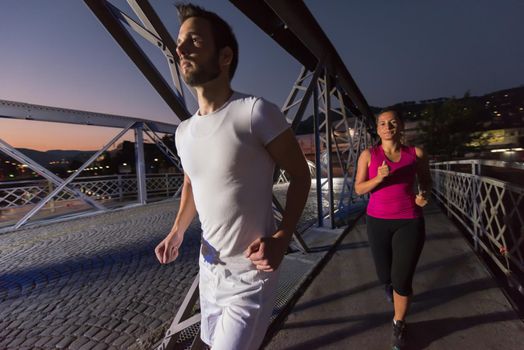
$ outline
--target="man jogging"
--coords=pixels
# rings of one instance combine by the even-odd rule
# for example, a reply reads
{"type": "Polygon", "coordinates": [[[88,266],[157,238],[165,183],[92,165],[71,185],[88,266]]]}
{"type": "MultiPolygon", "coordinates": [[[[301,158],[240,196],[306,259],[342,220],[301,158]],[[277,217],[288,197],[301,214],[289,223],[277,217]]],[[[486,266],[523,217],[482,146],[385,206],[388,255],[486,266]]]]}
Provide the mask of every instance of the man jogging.
{"type": "Polygon", "coordinates": [[[279,267],[305,204],[310,185],[310,177],[306,161],[294,136],[278,107],[262,99],[233,91],[230,86],[238,61],[238,45],[230,26],[215,14],[192,4],[177,5],[181,25],[177,41],[177,53],[182,76],[185,82],[194,88],[197,95],[199,110],[177,128],[175,140],[185,173],[179,210],[171,231],[155,250],[159,263],[166,264],[175,260],[185,231],[198,212],[203,234],[199,261],[200,271],[201,339],[214,350],[258,349],[264,337],[275,301],[279,267]],[[276,228],[272,208],[272,181],[275,164],[286,171],[291,177],[282,223],[276,228]]]}

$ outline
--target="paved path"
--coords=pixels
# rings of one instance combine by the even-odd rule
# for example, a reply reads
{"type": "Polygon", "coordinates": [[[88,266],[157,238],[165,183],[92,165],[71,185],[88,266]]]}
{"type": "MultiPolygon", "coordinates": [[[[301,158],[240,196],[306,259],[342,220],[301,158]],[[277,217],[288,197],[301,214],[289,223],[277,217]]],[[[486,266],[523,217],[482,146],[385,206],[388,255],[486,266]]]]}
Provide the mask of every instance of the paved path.
{"type": "MultiPolygon", "coordinates": [[[[500,349],[511,350],[524,349],[524,326],[494,281],[452,223],[433,205],[426,210],[427,240],[415,278],[414,288],[416,293],[408,320],[410,349],[500,349]]],[[[296,304],[285,323],[266,348],[272,350],[335,349],[388,349],[391,329],[392,307],[385,299],[383,290],[376,278],[366,236],[363,217],[357,226],[351,230],[339,246],[331,259],[296,304]]]]}
{"type": "MultiPolygon", "coordinates": [[[[0,234],[0,349],[49,349],[62,348],[87,350],[146,348],[160,339],[171,322],[198,270],[197,261],[200,242],[200,228],[196,220],[186,234],[179,258],[174,263],[164,266],[158,263],[154,254],[154,248],[170,229],[178,208],[178,201],[170,201],[78,219],[0,234]]],[[[301,227],[306,227],[315,216],[315,195],[312,189],[306,210],[300,222],[301,227]]],[[[281,197],[285,191],[285,186],[276,186],[276,194],[281,197]]]]}
{"type": "Polygon", "coordinates": [[[62,348],[83,349],[129,348],[141,337],[154,331],[173,318],[173,311],[184,294],[197,270],[196,262],[200,237],[197,229],[190,230],[184,241],[179,260],[173,264],[162,266],[156,261],[153,252],[154,247],[170,228],[177,208],[177,202],[170,202],[56,224],[15,232],[0,236],[1,271],[0,280],[0,349],[37,349],[62,348]]]}

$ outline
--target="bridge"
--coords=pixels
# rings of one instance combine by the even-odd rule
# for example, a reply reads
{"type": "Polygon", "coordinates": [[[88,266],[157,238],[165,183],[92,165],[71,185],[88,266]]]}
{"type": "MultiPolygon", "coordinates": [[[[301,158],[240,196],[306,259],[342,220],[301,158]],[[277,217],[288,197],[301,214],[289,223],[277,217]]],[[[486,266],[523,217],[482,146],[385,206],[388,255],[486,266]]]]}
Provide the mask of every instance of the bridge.
{"type": "MultiPolygon", "coordinates": [[[[175,150],[168,145],[177,126],[148,120],[1,100],[0,118],[75,124],[79,128],[90,125],[120,129],[106,144],[63,179],[0,138],[0,152],[39,175],[39,180],[0,182],[0,239],[2,268],[0,276],[1,332],[0,347],[8,349],[41,349],[59,348],[82,349],[153,349],[200,348],[196,274],[200,235],[198,221],[189,228],[178,261],[165,267],[157,264],[152,250],[172,225],[177,209],[182,170],[175,150]],[[134,175],[81,176],[84,170],[99,166],[98,159],[128,132],[134,133],[134,175]],[[145,144],[155,145],[175,171],[163,174],[148,174],[145,144]]],[[[295,130],[307,113],[313,114],[315,123],[315,162],[311,164],[312,188],[305,211],[282,266],[279,295],[265,345],[269,349],[359,348],[378,349],[388,343],[391,309],[382,296],[372,268],[363,227],[366,198],[356,196],[352,185],[358,156],[375,138],[373,113],[332,44],[303,3],[267,0],[250,2],[232,0],[233,4],[288,52],[302,67],[281,110],[295,130]]],[[[414,348],[520,348],[524,332],[519,306],[522,301],[524,276],[523,187],[494,177],[495,169],[523,173],[523,164],[478,160],[432,163],[433,203],[425,212],[428,223],[428,240],[414,285],[418,294],[413,307],[414,348]]],[[[179,77],[173,39],[147,0],[128,1],[140,24],[106,0],[85,0],[88,9],[95,15],[181,121],[189,117],[183,85],[179,77]],[[175,89],[171,88],[129,32],[133,30],[162,51],[168,65],[175,89]]],[[[273,198],[275,217],[279,220],[286,186],[286,173],[276,172],[273,198]]]]}

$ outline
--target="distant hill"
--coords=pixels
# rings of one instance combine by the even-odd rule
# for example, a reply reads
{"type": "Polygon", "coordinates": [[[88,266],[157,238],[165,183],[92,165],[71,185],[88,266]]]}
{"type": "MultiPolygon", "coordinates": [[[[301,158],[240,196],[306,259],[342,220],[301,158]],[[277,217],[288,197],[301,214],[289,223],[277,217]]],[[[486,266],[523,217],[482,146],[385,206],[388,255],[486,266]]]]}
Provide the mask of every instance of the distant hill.
{"type": "MultiPolygon", "coordinates": [[[[471,103],[475,103],[481,106],[482,112],[492,118],[491,126],[499,128],[522,127],[524,120],[524,85],[518,87],[496,91],[480,96],[471,96],[460,98],[458,100],[471,103]]],[[[394,105],[394,107],[401,111],[407,120],[416,120],[421,117],[421,113],[430,105],[441,104],[451,98],[446,97],[437,98],[418,101],[405,101],[394,105]]],[[[314,125],[313,116],[304,117],[297,130],[296,134],[310,134],[314,132],[314,125]]],[[[331,113],[332,121],[336,121],[342,119],[339,113],[331,113]]],[[[369,106],[374,114],[378,114],[383,107],[369,106]]]]}
{"type": "Polygon", "coordinates": [[[39,164],[46,165],[53,161],[59,161],[63,159],[67,160],[71,160],[76,159],[82,161],[86,160],[93,155],[97,151],[90,151],[68,150],[50,150],[45,152],[29,149],[21,148],[16,149],[21,152],[25,155],[38,162],[39,164]]]}

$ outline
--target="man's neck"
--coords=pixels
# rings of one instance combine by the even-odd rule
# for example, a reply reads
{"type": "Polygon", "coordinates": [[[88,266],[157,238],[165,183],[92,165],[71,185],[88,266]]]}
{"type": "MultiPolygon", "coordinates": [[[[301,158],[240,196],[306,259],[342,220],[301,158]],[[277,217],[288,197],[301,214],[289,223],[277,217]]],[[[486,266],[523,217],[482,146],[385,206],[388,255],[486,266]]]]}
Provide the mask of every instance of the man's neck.
{"type": "Polygon", "coordinates": [[[206,115],[211,113],[219,109],[228,101],[231,96],[233,92],[229,84],[229,81],[224,82],[222,79],[216,79],[194,88],[196,89],[199,108],[199,115],[206,115]]]}

